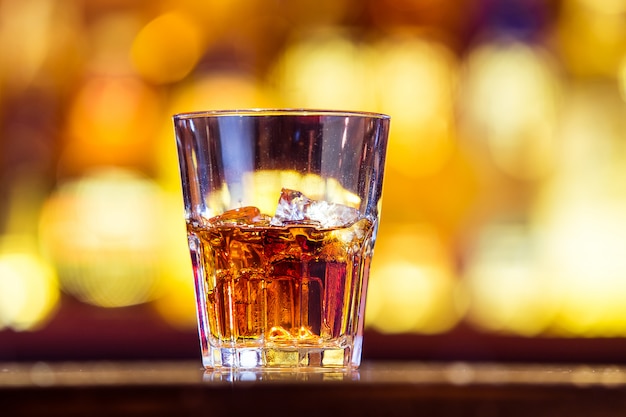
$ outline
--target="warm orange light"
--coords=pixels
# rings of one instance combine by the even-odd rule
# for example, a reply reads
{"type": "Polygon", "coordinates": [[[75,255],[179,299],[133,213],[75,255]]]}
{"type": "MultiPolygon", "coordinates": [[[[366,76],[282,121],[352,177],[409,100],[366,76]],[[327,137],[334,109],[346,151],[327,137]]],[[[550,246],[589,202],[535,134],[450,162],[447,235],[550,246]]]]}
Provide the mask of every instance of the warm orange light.
{"type": "Polygon", "coordinates": [[[618,14],[626,12],[626,1],[622,0],[569,0],[568,3],[577,3],[582,6],[588,10],[595,12],[609,15],[618,14]]]}
{"type": "Polygon", "coordinates": [[[183,14],[197,22],[198,28],[203,31],[204,36],[210,37],[217,34],[220,34],[237,20],[239,24],[248,17],[246,13],[250,12],[254,7],[255,0],[213,0],[209,1],[203,0],[160,0],[159,3],[163,10],[167,10],[174,13],[179,13],[183,14]]]}
{"type": "Polygon", "coordinates": [[[449,159],[455,147],[455,129],[453,123],[453,93],[456,79],[456,63],[454,55],[443,46],[414,37],[406,38],[390,38],[376,47],[376,53],[370,64],[376,68],[375,83],[379,100],[379,111],[392,115],[393,125],[390,135],[388,151],[388,165],[411,179],[436,174],[449,159]]]}
{"type": "Polygon", "coordinates": [[[556,334],[596,337],[626,336],[626,282],[623,278],[626,274],[626,193],[624,187],[626,176],[626,156],[621,149],[626,122],[623,117],[626,106],[616,89],[593,83],[571,86],[570,95],[563,110],[561,158],[558,173],[542,186],[531,212],[538,238],[538,246],[541,250],[542,260],[558,296],[554,303],[559,307],[552,328],[556,334]]]}
{"type": "Polygon", "coordinates": [[[44,0],[3,0],[0,4],[0,64],[4,89],[16,92],[36,84],[50,86],[70,82],[77,68],[82,33],[80,25],[78,2],[63,2],[44,0]]]}
{"type": "Polygon", "coordinates": [[[159,179],[159,184],[167,190],[181,195],[180,176],[171,115],[178,113],[203,110],[219,109],[264,108],[278,107],[274,93],[263,83],[257,80],[248,74],[242,73],[219,72],[210,73],[184,83],[175,89],[170,100],[168,109],[156,125],[159,129],[158,140],[151,143],[155,158],[159,179]]]}
{"type": "Polygon", "coordinates": [[[139,33],[133,42],[131,54],[133,63],[138,72],[149,81],[159,84],[177,81],[182,79],[192,71],[201,55],[202,35],[195,21],[188,16],[178,12],[168,12],[149,22],[139,33]]]}
{"type": "Polygon", "coordinates": [[[368,48],[358,45],[339,31],[330,30],[310,35],[288,46],[277,66],[274,74],[282,101],[282,107],[334,108],[352,110],[375,110],[375,88],[371,75],[373,62],[368,48]]]}
{"type": "Polygon", "coordinates": [[[142,303],[153,299],[158,293],[161,276],[160,264],[164,257],[165,247],[163,204],[163,195],[156,184],[132,171],[109,169],[93,172],[79,179],[65,184],[51,196],[42,213],[41,220],[41,233],[43,246],[58,268],[60,281],[64,290],[85,302],[104,307],[118,307],[142,303]]]}
{"type": "MultiPolygon", "coordinates": [[[[170,102],[170,114],[193,111],[217,109],[255,108],[270,107],[275,104],[274,98],[266,86],[248,74],[233,72],[209,73],[182,85],[175,91],[170,102]]],[[[167,133],[171,137],[170,125],[172,121],[168,120],[167,133]]]]}
{"type": "Polygon", "coordinates": [[[548,217],[539,225],[543,232],[542,246],[544,250],[545,263],[549,268],[554,287],[558,289],[558,314],[554,323],[555,332],[583,336],[626,336],[626,307],[623,301],[626,296],[626,285],[623,278],[626,273],[626,217],[623,213],[626,208],[626,197],[615,195],[605,189],[592,197],[583,192],[579,196],[571,195],[562,200],[555,202],[548,217]]]}
{"type": "Polygon", "coordinates": [[[366,320],[368,326],[384,333],[402,333],[413,332],[426,334],[443,333],[456,324],[462,315],[463,309],[462,299],[458,297],[457,284],[448,253],[432,227],[406,224],[402,226],[387,226],[387,230],[382,230],[378,240],[369,283],[366,320]]]}
{"type": "Polygon", "coordinates": [[[159,222],[163,249],[159,261],[161,280],[159,284],[159,297],[155,298],[152,304],[156,310],[165,321],[175,327],[183,329],[195,328],[196,322],[196,307],[194,291],[194,280],[185,227],[182,194],[172,192],[165,195],[162,201],[161,212],[162,217],[159,222]]]}
{"type": "Polygon", "coordinates": [[[626,4],[623,0],[568,0],[563,2],[556,27],[556,33],[563,64],[572,75],[586,77],[613,77],[626,51],[626,25],[623,20],[623,16],[626,4]]]}
{"type": "Polygon", "coordinates": [[[488,225],[482,232],[480,238],[468,256],[468,261],[464,270],[463,287],[467,294],[469,302],[468,320],[478,327],[490,331],[516,334],[526,336],[535,336],[547,330],[550,326],[558,308],[559,296],[558,288],[554,287],[549,272],[543,269],[532,232],[522,225],[516,224],[488,225]]]}
{"type": "Polygon", "coordinates": [[[621,62],[619,67],[617,77],[618,75],[618,80],[620,92],[622,98],[626,103],[626,54],[625,54],[621,62]]]}
{"type": "Polygon", "coordinates": [[[112,165],[143,166],[150,164],[154,145],[154,134],[161,121],[160,97],[154,90],[133,76],[112,76],[96,76],[88,80],[80,91],[71,108],[68,132],[68,140],[61,162],[61,170],[75,173],[96,166],[112,165]]]}
{"type": "Polygon", "coordinates": [[[461,111],[465,118],[465,134],[473,140],[484,140],[488,146],[489,155],[497,167],[507,174],[520,179],[536,179],[549,173],[555,164],[557,151],[555,140],[558,92],[557,79],[552,69],[549,56],[542,50],[526,44],[496,39],[493,43],[482,45],[473,50],[468,59],[467,72],[462,85],[461,111]]]}
{"type": "Polygon", "coordinates": [[[27,236],[0,236],[0,330],[6,327],[19,331],[30,330],[35,330],[51,318],[58,306],[58,301],[60,293],[56,273],[52,266],[38,254],[35,242],[31,241],[27,236]]]}

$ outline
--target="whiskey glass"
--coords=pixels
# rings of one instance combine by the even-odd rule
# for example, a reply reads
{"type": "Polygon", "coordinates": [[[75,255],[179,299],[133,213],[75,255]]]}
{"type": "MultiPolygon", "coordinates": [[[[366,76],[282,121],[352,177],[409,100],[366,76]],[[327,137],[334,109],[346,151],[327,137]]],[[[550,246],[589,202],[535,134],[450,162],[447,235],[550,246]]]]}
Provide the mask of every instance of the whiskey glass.
{"type": "Polygon", "coordinates": [[[348,111],[289,109],[210,111],[178,114],[173,117],[181,177],[188,240],[194,274],[199,334],[203,366],[208,369],[356,369],[360,364],[368,277],[379,221],[385,158],[390,118],[383,114],[348,111]]]}

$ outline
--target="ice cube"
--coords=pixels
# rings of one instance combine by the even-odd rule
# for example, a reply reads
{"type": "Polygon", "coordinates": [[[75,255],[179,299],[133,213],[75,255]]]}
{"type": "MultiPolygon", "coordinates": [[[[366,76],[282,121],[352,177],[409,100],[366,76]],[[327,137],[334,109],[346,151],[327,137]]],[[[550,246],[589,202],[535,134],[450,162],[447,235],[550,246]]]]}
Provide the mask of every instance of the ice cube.
{"type": "Polygon", "coordinates": [[[307,197],[298,191],[283,188],[274,217],[271,219],[270,224],[274,226],[284,226],[288,224],[301,223],[318,225],[324,228],[342,227],[354,223],[359,217],[359,212],[354,208],[339,204],[331,203],[321,200],[314,200],[307,197]]]}
{"type": "Polygon", "coordinates": [[[247,226],[260,225],[266,225],[270,219],[269,216],[262,214],[258,208],[250,206],[229,210],[221,214],[210,219],[210,223],[214,225],[243,225],[247,226]]]}

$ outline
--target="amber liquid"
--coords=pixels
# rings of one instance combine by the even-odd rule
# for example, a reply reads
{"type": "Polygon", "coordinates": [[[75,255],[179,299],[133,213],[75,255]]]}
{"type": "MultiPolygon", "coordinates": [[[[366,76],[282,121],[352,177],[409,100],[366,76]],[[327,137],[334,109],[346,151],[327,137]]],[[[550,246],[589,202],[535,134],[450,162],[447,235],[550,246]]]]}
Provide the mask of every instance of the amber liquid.
{"type": "Polygon", "coordinates": [[[269,226],[266,221],[258,224],[243,224],[212,222],[202,225],[188,223],[188,233],[192,247],[197,246],[197,260],[194,264],[200,308],[205,309],[200,321],[212,346],[266,346],[327,347],[350,343],[358,318],[364,242],[371,237],[373,223],[366,219],[360,219],[346,228],[321,229],[310,225],[269,226]]]}

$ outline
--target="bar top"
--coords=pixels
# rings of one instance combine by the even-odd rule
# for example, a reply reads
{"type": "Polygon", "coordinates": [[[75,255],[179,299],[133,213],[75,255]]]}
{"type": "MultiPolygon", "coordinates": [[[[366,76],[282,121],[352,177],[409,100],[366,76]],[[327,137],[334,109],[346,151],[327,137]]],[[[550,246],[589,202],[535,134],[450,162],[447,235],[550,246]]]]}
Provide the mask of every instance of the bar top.
{"type": "Polygon", "coordinates": [[[117,415],[238,415],[242,414],[267,415],[293,413],[299,416],[342,415],[403,416],[407,415],[468,416],[542,416],[575,415],[614,416],[626,414],[626,367],[620,365],[542,364],[383,362],[367,362],[358,371],[346,372],[335,371],[314,372],[266,371],[212,372],[203,370],[197,362],[146,362],[26,363],[0,363],[0,405],[7,415],[117,415]]]}

